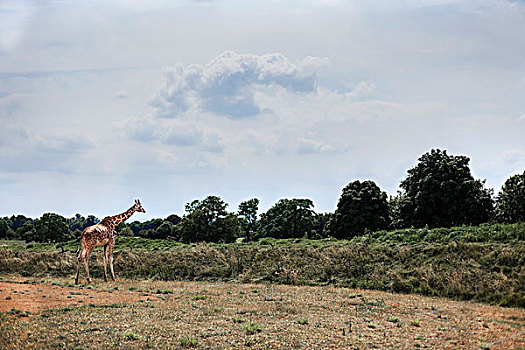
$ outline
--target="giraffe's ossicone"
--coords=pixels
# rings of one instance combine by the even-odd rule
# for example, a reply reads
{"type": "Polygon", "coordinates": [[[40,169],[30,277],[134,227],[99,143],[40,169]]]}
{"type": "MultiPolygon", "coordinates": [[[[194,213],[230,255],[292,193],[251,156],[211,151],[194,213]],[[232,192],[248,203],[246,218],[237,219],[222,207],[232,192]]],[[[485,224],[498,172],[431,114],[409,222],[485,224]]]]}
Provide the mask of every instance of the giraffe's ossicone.
{"type": "Polygon", "coordinates": [[[88,284],[91,282],[89,274],[88,259],[94,247],[100,246],[104,246],[104,278],[107,282],[107,262],[109,262],[112,280],[115,280],[113,265],[113,250],[116,234],[116,227],[133,215],[134,212],[140,212],[145,213],[145,211],[138,199],[137,199],[132,207],[123,213],[117,215],[105,217],[101,222],[95,225],[85,228],[80,237],[80,252],[78,258],[77,272],[76,275],[75,284],[78,284],[79,280],[80,265],[83,259],[85,265],[87,280],[88,284]]]}

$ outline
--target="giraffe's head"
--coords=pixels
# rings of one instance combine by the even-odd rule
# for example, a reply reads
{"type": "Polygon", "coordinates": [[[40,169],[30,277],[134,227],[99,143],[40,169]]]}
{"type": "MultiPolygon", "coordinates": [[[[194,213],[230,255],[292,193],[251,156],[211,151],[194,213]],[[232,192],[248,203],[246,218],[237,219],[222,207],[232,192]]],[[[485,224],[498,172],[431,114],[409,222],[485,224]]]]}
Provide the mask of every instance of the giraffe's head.
{"type": "Polygon", "coordinates": [[[133,207],[136,212],[140,212],[144,213],[146,212],[144,208],[142,206],[140,202],[141,201],[137,199],[136,201],[135,199],[135,202],[134,207],[133,207]]]}

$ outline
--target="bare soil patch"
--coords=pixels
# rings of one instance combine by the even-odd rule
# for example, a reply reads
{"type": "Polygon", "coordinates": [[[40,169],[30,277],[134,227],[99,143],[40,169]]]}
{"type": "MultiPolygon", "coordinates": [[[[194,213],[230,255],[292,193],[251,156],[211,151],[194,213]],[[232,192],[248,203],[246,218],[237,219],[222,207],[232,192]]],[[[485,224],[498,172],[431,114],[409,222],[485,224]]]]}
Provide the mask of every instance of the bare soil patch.
{"type": "Polygon", "coordinates": [[[128,291],[119,291],[117,283],[107,283],[102,286],[74,286],[63,280],[60,281],[56,280],[50,281],[25,279],[16,278],[6,278],[0,281],[0,312],[8,312],[12,310],[19,310],[33,314],[37,314],[44,310],[65,307],[77,307],[86,304],[104,305],[116,303],[125,303],[134,302],[145,298],[140,296],[136,293],[128,291]]]}
{"type": "Polygon", "coordinates": [[[328,286],[314,287],[283,285],[197,282],[168,282],[145,280],[122,280],[106,283],[97,280],[92,286],[73,286],[70,279],[56,279],[44,281],[40,279],[2,276],[0,282],[0,349],[60,348],[91,349],[121,348],[134,349],[158,348],[163,349],[193,348],[200,349],[367,349],[371,348],[392,349],[430,348],[435,349],[525,349],[525,310],[516,308],[504,308],[469,302],[460,302],[443,299],[328,286]]]}

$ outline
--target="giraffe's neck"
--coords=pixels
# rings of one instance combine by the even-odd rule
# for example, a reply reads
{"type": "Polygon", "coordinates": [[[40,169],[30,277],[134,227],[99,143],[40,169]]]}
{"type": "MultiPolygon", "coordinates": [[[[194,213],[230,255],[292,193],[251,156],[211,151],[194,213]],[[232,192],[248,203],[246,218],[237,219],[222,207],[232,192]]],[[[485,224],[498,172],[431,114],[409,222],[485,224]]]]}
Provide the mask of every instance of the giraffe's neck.
{"type": "Polygon", "coordinates": [[[135,211],[134,207],[129,208],[126,212],[112,216],[105,217],[100,223],[101,224],[108,227],[113,228],[117,227],[118,225],[128,219],[135,211]]]}
{"type": "Polygon", "coordinates": [[[134,207],[130,207],[126,212],[116,215],[112,217],[115,224],[115,226],[117,226],[121,223],[128,219],[128,218],[132,216],[135,211],[134,207]]]}

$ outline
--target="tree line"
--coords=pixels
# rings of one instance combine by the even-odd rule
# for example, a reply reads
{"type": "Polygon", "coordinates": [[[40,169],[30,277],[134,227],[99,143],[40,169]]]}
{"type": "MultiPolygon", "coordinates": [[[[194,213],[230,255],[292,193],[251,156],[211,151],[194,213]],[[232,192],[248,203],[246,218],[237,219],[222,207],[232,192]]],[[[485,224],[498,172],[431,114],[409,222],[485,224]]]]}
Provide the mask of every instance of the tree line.
{"type": "MultiPolygon", "coordinates": [[[[433,149],[420,157],[417,164],[407,171],[407,175],[401,182],[397,195],[390,197],[372,180],[350,182],[343,190],[334,213],[316,213],[311,199],[280,199],[267,211],[258,216],[259,200],[254,198],[241,202],[236,212],[228,212],[228,205],[220,197],[211,195],[201,200],[195,200],[186,204],[183,217],[173,214],[164,219],[153,219],[143,222],[122,223],[117,229],[119,235],[161,239],[171,239],[187,243],[204,241],[229,243],[241,238],[248,241],[269,237],[274,238],[303,238],[318,239],[328,237],[348,239],[370,232],[391,229],[427,227],[431,228],[467,225],[477,225],[488,222],[512,223],[525,221],[525,172],[509,177],[505,182],[498,196],[494,197],[494,190],[485,187],[485,180],[474,179],[469,168],[470,159],[465,156],[448,155],[446,150],[433,149]]],[[[21,215],[0,218],[0,238],[54,243],[78,238],[85,227],[98,223],[99,219],[91,215],[86,218],[79,214],[67,219],[55,213],[47,213],[36,220],[21,215]]]]}

